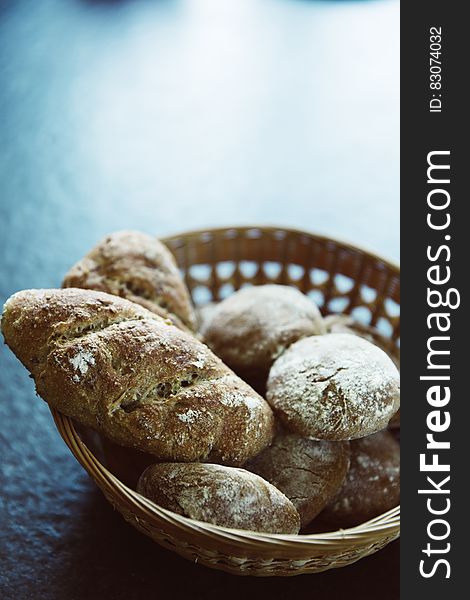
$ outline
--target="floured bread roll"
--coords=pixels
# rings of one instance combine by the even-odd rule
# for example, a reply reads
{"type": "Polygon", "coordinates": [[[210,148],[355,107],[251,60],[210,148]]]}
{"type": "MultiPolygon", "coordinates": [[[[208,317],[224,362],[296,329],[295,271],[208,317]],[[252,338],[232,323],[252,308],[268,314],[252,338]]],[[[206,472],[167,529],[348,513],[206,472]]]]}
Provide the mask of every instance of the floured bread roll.
{"type": "Polygon", "coordinates": [[[370,328],[367,327],[358,322],[349,315],[333,313],[325,316],[324,319],[325,328],[327,333],[348,333],[360,336],[373,343],[374,343],[374,337],[371,333],[370,328]]]}
{"type": "MultiPolygon", "coordinates": [[[[327,333],[348,333],[362,337],[378,346],[388,354],[399,370],[400,368],[400,361],[398,357],[390,351],[389,344],[386,343],[387,341],[379,332],[370,326],[365,326],[353,319],[350,315],[336,314],[326,315],[324,320],[327,333]]],[[[400,428],[400,408],[392,417],[388,425],[390,429],[396,429],[400,428]]]]}
{"type": "Polygon", "coordinates": [[[316,531],[352,527],[365,522],[397,506],[400,500],[400,446],[389,431],[382,431],[373,435],[360,439],[351,441],[351,466],[344,482],[338,493],[312,524],[316,531]]]}
{"type": "Polygon", "coordinates": [[[329,334],[305,338],[295,343],[275,361],[270,372],[268,383],[267,398],[277,415],[287,428],[302,435],[324,440],[344,440],[362,437],[383,429],[399,408],[400,396],[399,373],[393,362],[380,348],[357,336],[346,334],[329,334]]]}
{"type": "Polygon", "coordinates": [[[349,468],[349,442],[339,442],[317,441],[302,437],[292,433],[282,432],[276,436],[272,445],[244,465],[246,469],[259,475],[274,485],[290,499],[299,513],[302,527],[308,525],[312,520],[326,505],[339,490],[345,478],[349,468]]]}
{"type": "Polygon", "coordinates": [[[65,276],[62,287],[67,288],[73,287],[101,291],[120,296],[137,303],[165,318],[169,318],[174,324],[183,329],[195,330],[196,320],[188,291],[180,275],[174,258],[168,249],[156,238],[137,231],[119,231],[109,235],[100,242],[83,258],[73,266],[65,276]]]}
{"type": "Polygon", "coordinates": [[[324,333],[323,319],[317,306],[307,297],[293,287],[278,285],[263,285],[241,289],[218,304],[203,324],[201,332],[206,342],[217,355],[243,379],[263,393],[269,371],[274,360],[292,343],[303,337],[324,333]]]}
{"type": "Polygon", "coordinates": [[[300,522],[298,513],[288,498],[272,485],[258,476],[245,470],[211,464],[200,464],[163,463],[149,466],[141,476],[137,487],[137,491],[164,508],[193,519],[225,527],[269,533],[295,534],[299,532],[300,522]]]}
{"type": "Polygon", "coordinates": [[[217,358],[204,344],[157,315],[132,302],[109,294],[88,290],[70,288],[61,290],[26,290],[13,295],[5,304],[1,326],[7,344],[33,375],[38,394],[59,411],[102,433],[118,444],[148,453],[161,460],[218,462],[239,465],[265,448],[272,441],[274,422],[272,411],[266,402],[217,358]]]}
{"type": "Polygon", "coordinates": [[[341,314],[331,314],[324,317],[326,333],[347,333],[359,336],[367,340],[381,348],[392,360],[399,370],[400,366],[400,359],[395,353],[391,351],[390,346],[391,340],[382,334],[374,327],[369,325],[365,325],[359,322],[349,315],[341,314]]]}

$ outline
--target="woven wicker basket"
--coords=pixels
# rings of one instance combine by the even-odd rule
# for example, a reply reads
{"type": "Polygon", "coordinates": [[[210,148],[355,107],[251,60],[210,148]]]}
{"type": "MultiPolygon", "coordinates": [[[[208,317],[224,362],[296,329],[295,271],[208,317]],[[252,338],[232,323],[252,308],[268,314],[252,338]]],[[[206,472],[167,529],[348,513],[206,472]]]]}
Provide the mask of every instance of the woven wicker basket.
{"type": "MultiPolygon", "coordinates": [[[[305,232],[267,227],[242,227],[184,233],[164,240],[175,256],[196,304],[220,300],[245,284],[281,283],[294,286],[313,297],[324,313],[340,312],[352,315],[366,326],[379,332],[382,342],[397,360],[399,352],[399,299],[400,285],[398,268],[378,257],[350,245],[305,232]]],[[[224,528],[187,519],[157,506],[122,483],[103,465],[82,440],[70,419],[52,409],[54,419],[60,433],[74,455],[100,488],[109,501],[131,524],[163,546],[192,561],[236,574],[263,576],[280,575],[284,576],[317,572],[349,564],[380,549],[399,536],[399,506],[356,528],[327,533],[297,536],[264,534],[224,528]]]]}

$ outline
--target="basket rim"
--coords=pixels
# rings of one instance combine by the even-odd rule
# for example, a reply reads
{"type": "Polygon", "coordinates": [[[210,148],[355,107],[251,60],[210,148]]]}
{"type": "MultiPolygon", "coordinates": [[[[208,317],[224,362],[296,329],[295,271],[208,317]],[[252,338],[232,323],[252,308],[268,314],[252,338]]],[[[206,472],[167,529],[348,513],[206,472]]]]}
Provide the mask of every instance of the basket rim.
{"type": "Polygon", "coordinates": [[[252,230],[258,230],[266,232],[274,232],[278,231],[311,237],[325,243],[339,244],[351,250],[365,254],[381,262],[387,267],[399,274],[400,270],[400,264],[390,259],[376,253],[367,247],[352,242],[341,238],[332,237],[310,230],[306,230],[290,227],[257,224],[255,225],[242,225],[226,226],[211,228],[203,228],[186,231],[180,231],[172,234],[159,237],[160,241],[166,244],[180,238],[196,237],[208,233],[222,233],[233,230],[241,233],[252,230]]]}
{"type": "Polygon", "coordinates": [[[345,545],[365,545],[377,539],[377,535],[397,535],[400,529],[400,506],[395,507],[384,513],[356,527],[327,532],[308,534],[272,534],[229,528],[188,518],[163,508],[154,503],[123,483],[107,469],[82,440],[76,430],[72,419],[49,406],[56,426],[63,439],[75,457],[101,489],[99,481],[133,506],[149,516],[177,526],[180,530],[184,530],[188,533],[208,534],[232,543],[258,545],[265,547],[281,547],[285,549],[306,550],[315,546],[324,546],[326,550],[343,549],[345,545]]]}

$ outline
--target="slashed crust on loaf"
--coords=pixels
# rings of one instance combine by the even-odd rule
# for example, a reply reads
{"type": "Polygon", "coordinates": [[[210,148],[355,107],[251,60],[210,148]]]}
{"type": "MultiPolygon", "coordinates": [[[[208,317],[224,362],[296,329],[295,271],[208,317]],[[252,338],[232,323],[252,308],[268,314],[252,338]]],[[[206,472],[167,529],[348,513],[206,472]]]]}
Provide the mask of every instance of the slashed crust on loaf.
{"type": "Polygon", "coordinates": [[[349,442],[339,442],[317,441],[302,437],[292,433],[280,432],[275,438],[272,445],[246,463],[245,468],[259,475],[271,483],[290,499],[299,513],[302,527],[307,526],[326,505],[339,490],[348,472],[350,461],[349,442]]]}
{"type": "Polygon", "coordinates": [[[193,464],[163,463],[148,467],[140,477],[137,489],[142,494],[164,508],[193,519],[227,527],[269,533],[294,534],[298,533],[300,525],[299,515],[293,505],[284,494],[262,478],[245,470],[211,464],[193,464]]]}
{"type": "Polygon", "coordinates": [[[288,429],[308,437],[335,441],[359,438],[376,432],[386,427],[390,419],[399,408],[400,398],[399,373],[392,361],[380,348],[357,336],[348,334],[328,334],[301,339],[295,343],[274,363],[269,375],[267,399],[281,420],[288,429]]]}
{"type": "Polygon", "coordinates": [[[60,411],[84,424],[100,431],[116,443],[149,453],[161,460],[196,461],[210,461],[239,465],[259,452],[271,442],[273,434],[273,415],[266,402],[217,358],[204,344],[153,313],[134,303],[102,292],[70,288],[62,290],[28,290],[14,294],[5,305],[2,320],[2,330],[7,343],[16,355],[31,372],[35,380],[38,394],[60,411]]]}
{"type": "Polygon", "coordinates": [[[196,318],[187,289],[180,275],[173,255],[158,239],[137,231],[120,231],[109,235],[101,241],[83,258],[74,265],[65,276],[62,287],[67,288],[71,287],[89,289],[111,293],[137,303],[165,318],[170,318],[174,324],[183,329],[195,330],[196,318]]]}
{"type": "Polygon", "coordinates": [[[325,333],[323,319],[317,306],[297,289],[287,286],[270,284],[243,288],[218,304],[202,323],[201,332],[206,342],[217,355],[240,376],[263,392],[270,368],[275,359],[292,343],[303,337],[325,333]]]}

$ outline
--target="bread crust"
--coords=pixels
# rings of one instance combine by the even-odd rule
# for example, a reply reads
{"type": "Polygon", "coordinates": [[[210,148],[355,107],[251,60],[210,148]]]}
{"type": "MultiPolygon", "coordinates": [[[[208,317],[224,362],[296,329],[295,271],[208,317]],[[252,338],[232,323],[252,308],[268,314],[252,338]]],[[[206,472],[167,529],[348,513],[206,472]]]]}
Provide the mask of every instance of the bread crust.
{"type": "Polygon", "coordinates": [[[302,337],[325,333],[322,316],[316,305],[298,290],[288,286],[269,284],[241,289],[218,304],[211,313],[202,322],[201,332],[206,342],[221,359],[241,377],[261,393],[264,393],[269,370],[274,360],[290,345],[302,337]]]}
{"type": "Polygon", "coordinates": [[[400,500],[400,446],[389,431],[380,432],[351,442],[351,464],[349,472],[343,484],[337,494],[312,524],[317,531],[322,530],[352,527],[365,522],[397,506],[400,500]]]}
{"type": "Polygon", "coordinates": [[[271,442],[273,434],[273,414],[265,401],[217,358],[204,344],[157,315],[132,302],[101,292],[70,288],[61,290],[27,290],[13,295],[5,305],[2,320],[2,331],[7,344],[33,375],[38,393],[52,406],[83,424],[98,430],[118,444],[151,454],[161,460],[206,461],[240,465],[271,442]]]}
{"type": "Polygon", "coordinates": [[[165,245],[152,236],[136,231],[120,231],[108,235],[70,269],[63,280],[62,288],[73,287],[107,292],[130,300],[165,318],[170,318],[178,327],[194,331],[196,326],[195,314],[188,291],[179,273],[174,257],[165,245]]]}
{"type": "Polygon", "coordinates": [[[289,534],[297,534],[300,526],[299,516],[293,505],[284,494],[262,478],[245,470],[211,464],[193,464],[163,463],[148,467],[140,477],[137,488],[139,492],[164,508],[193,519],[227,527],[268,533],[289,534]]]}
{"type": "Polygon", "coordinates": [[[338,491],[343,483],[348,472],[350,461],[349,442],[333,442],[313,440],[283,431],[276,436],[272,444],[257,456],[246,463],[245,468],[250,471],[255,473],[267,480],[287,496],[295,506],[301,518],[301,526],[305,527],[317,516],[338,491]]]}
{"type": "Polygon", "coordinates": [[[274,362],[269,375],[267,399],[286,428],[303,436],[334,441],[360,438],[378,431],[386,427],[390,419],[398,410],[400,401],[400,383],[398,370],[390,358],[378,347],[360,337],[349,334],[332,333],[304,338],[295,343],[274,362]]]}

